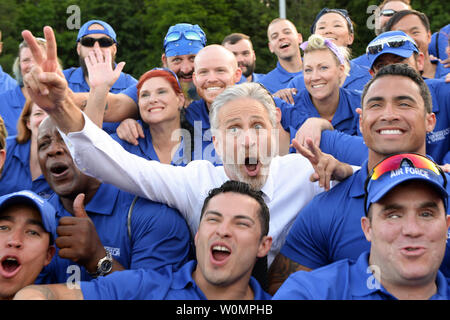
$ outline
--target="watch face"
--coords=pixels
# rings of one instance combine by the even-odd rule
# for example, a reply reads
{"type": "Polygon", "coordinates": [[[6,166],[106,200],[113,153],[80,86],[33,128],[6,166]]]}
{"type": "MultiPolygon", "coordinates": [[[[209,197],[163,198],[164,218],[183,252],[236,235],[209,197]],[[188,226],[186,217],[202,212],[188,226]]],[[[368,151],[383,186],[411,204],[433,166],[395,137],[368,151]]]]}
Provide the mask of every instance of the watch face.
{"type": "Polygon", "coordinates": [[[106,260],[102,262],[100,268],[102,273],[107,273],[111,271],[112,267],[112,262],[108,260],[106,260]]]}

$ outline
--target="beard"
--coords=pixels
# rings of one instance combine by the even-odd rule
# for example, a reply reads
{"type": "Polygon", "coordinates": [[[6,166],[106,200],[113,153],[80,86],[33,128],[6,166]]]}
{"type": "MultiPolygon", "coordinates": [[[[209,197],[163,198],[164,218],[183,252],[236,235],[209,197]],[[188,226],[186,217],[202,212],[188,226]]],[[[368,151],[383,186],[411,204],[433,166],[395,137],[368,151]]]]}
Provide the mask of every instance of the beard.
{"type": "MultiPolygon", "coordinates": [[[[83,75],[87,78],[89,78],[89,74],[88,69],[85,62],[84,57],[80,56],[79,57],[79,64],[82,69],[83,73],[83,75]]],[[[115,55],[114,57],[113,55],[111,65],[112,63],[112,69],[114,70],[116,64],[115,61],[115,55]]]]}
{"type": "Polygon", "coordinates": [[[254,73],[256,63],[254,62],[250,64],[241,63],[243,64],[238,65],[241,69],[242,70],[242,74],[247,78],[248,77],[254,73]],[[245,68],[245,69],[243,68],[244,66],[245,68]]]}

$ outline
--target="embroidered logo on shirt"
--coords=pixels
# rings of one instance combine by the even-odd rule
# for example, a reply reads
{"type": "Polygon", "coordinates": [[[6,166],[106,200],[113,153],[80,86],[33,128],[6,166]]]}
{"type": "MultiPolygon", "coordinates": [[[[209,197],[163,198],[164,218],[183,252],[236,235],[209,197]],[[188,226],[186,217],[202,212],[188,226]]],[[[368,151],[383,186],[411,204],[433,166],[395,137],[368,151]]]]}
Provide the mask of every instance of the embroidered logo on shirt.
{"type": "Polygon", "coordinates": [[[441,141],[445,139],[450,133],[450,128],[448,128],[441,130],[427,133],[427,142],[429,143],[433,143],[441,141]]]}

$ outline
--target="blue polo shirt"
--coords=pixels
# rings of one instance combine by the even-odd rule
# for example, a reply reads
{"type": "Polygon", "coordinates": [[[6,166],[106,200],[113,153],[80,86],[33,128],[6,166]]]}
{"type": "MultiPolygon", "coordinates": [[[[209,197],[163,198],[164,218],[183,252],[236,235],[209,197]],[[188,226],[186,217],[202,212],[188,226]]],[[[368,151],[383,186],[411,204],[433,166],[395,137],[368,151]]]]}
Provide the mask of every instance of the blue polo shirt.
{"type": "MultiPolygon", "coordinates": [[[[367,251],[360,255],[356,262],[351,260],[346,259],[318,269],[310,272],[300,271],[293,274],[286,280],[273,297],[274,300],[398,300],[392,295],[377,281],[376,281],[369,268],[369,252],[367,251]]],[[[450,297],[450,288],[446,279],[441,272],[438,272],[436,280],[437,291],[429,300],[448,300],[450,297]]]]}
{"type": "MultiPolygon", "coordinates": [[[[192,260],[187,263],[176,272],[169,266],[159,271],[138,269],[112,273],[106,277],[87,282],[81,282],[80,286],[85,300],[207,300],[206,296],[197,285],[192,277],[192,274],[196,267],[196,261],[192,260]]],[[[254,300],[270,300],[271,296],[267,293],[263,291],[258,282],[252,277],[250,280],[250,286],[254,293],[254,300]]]]}
{"type": "MultiPolygon", "coordinates": [[[[358,134],[357,124],[358,122],[359,116],[356,112],[356,108],[360,107],[361,99],[361,93],[341,88],[339,90],[339,103],[331,123],[335,129],[346,133],[352,135],[358,134]]],[[[312,117],[321,117],[313,103],[309,92],[305,89],[303,89],[294,96],[294,107],[309,114],[312,117]]]]}
{"type": "MultiPolygon", "coordinates": [[[[356,90],[362,92],[366,83],[371,80],[372,77],[369,72],[369,69],[363,66],[357,64],[353,62],[350,62],[350,68],[349,75],[347,76],[342,88],[349,90],[356,90]]],[[[289,83],[287,87],[290,88],[295,88],[299,91],[303,89],[306,89],[304,81],[304,76],[302,74],[293,78],[289,83]]]]}
{"type": "MultiPolygon", "coordinates": [[[[280,252],[286,257],[308,268],[315,269],[343,259],[351,259],[356,260],[362,252],[370,249],[370,244],[366,239],[361,227],[361,219],[364,215],[364,184],[368,173],[367,161],[362,164],[361,169],[334,187],[330,191],[322,193],[313,198],[299,213],[292,227],[280,252]]],[[[448,242],[446,254],[441,269],[445,276],[450,277],[450,250],[448,242]]],[[[450,185],[446,189],[450,191],[450,185]]],[[[446,211],[450,212],[450,208],[446,211]]]]}
{"type": "MultiPolygon", "coordinates": [[[[120,139],[117,134],[112,134],[111,137],[119,143],[123,148],[129,152],[139,156],[148,160],[153,160],[160,161],[152,143],[152,138],[149,127],[146,125],[142,125],[142,121],[138,121],[142,126],[144,133],[144,138],[138,138],[138,145],[136,146],[127,142],[127,141],[120,139]]],[[[186,166],[193,158],[193,149],[190,155],[185,154],[185,150],[189,150],[191,146],[185,146],[185,141],[183,137],[181,142],[171,161],[171,165],[180,166],[186,166]]]]}
{"type": "Polygon", "coordinates": [[[273,94],[281,89],[287,88],[290,81],[296,76],[300,75],[303,72],[301,71],[293,73],[287,72],[278,61],[276,68],[271,71],[264,76],[259,82],[264,85],[271,94],[273,94]]]}
{"type": "Polygon", "coordinates": [[[434,79],[426,79],[425,81],[430,91],[433,105],[432,110],[436,117],[436,125],[432,132],[427,133],[427,147],[426,145],[427,154],[433,157],[438,164],[443,164],[444,158],[448,153],[450,149],[450,84],[445,82],[444,80],[434,79]]]}
{"type": "Polygon", "coordinates": [[[431,63],[436,65],[436,68],[435,75],[434,79],[440,79],[445,80],[446,75],[449,73],[450,73],[450,68],[446,68],[439,60],[431,60],[431,63]]]}
{"type": "Polygon", "coordinates": [[[18,85],[17,81],[8,74],[9,73],[4,72],[0,64],[0,93],[13,89],[18,85]]]}
{"type": "MultiPolygon", "coordinates": [[[[64,70],[63,73],[67,81],[70,88],[73,92],[89,92],[90,88],[84,77],[83,71],[81,67],[76,68],[72,66],[71,68],[64,70]]],[[[118,79],[111,88],[109,92],[116,94],[137,83],[137,81],[135,78],[128,74],[121,72],[121,73],[118,79]]],[[[103,129],[110,134],[115,133],[117,128],[120,123],[115,123],[107,122],[103,124],[103,129]]]]}
{"type": "Polygon", "coordinates": [[[0,195],[2,195],[22,190],[31,190],[38,194],[44,198],[49,198],[53,193],[53,191],[48,184],[43,175],[41,175],[33,181],[32,179],[29,162],[30,160],[30,148],[31,142],[29,141],[23,144],[17,143],[16,136],[9,136],[6,141],[6,158],[0,180],[0,195]]]}
{"type": "MultiPolygon", "coordinates": [[[[121,191],[112,185],[101,184],[94,196],[84,208],[94,224],[102,244],[125,269],[136,269],[140,268],[151,269],[163,268],[169,265],[177,269],[179,268],[192,257],[190,232],[185,221],[179,212],[163,204],[140,198],[136,202],[131,215],[131,240],[128,234],[128,212],[135,195],[121,191]]],[[[45,267],[36,283],[64,283],[75,274],[74,266],[79,265],[68,259],[63,259],[56,254],[49,265],[45,267]]],[[[49,200],[57,212],[56,217],[58,222],[61,217],[72,216],[63,206],[58,195],[54,194],[49,200]]],[[[84,267],[79,266],[80,278],[81,281],[88,281],[92,279],[84,267]]]]}
{"type": "Polygon", "coordinates": [[[3,119],[9,136],[17,135],[17,123],[25,103],[26,99],[21,90],[21,88],[17,83],[14,89],[9,90],[0,94],[0,115],[3,119]]]}
{"type": "Polygon", "coordinates": [[[444,60],[448,58],[446,51],[446,47],[448,46],[448,38],[450,34],[450,24],[448,24],[440,29],[438,32],[433,33],[430,44],[429,45],[428,50],[430,54],[440,59],[444,60]]]}
{"type": "Polygon", "coordinates": [[[368,149],[362,136],[349,135],[337,130],[324,130],[321,135],[320,147],[321,151],[331,155],[340,161],[352,165],[361,166],[368,157],[368,149]]]}
{"type": "MultiPolygon", "coordinates": [[[[252,82],[260,82],[263,78],[265,75],[266,74],[254,73],[252,75],[252,82]]],[[[242,74],[241,78],[237,84],[245,83],[247,82],[247,78],[242,74]]]]}
{"type": "Polygon", "coordinates": [[[371,68],[370,62],[368,58],[368,55],[364,53],[364,54],[361,55],[351,60],[351,62],[355,63],[363,67],[367,67],[365,68],[369,69],[371,68]]]}

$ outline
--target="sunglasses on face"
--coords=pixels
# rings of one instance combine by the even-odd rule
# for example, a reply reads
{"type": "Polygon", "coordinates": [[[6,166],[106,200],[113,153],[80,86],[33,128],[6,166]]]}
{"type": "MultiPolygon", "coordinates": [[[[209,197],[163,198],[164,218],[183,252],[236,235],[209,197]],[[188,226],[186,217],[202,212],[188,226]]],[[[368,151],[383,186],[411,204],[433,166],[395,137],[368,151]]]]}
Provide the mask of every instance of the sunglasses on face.
{"type": "Polygon", "coordinates": [[[85,46],[86,47],[93,47],[95,44],[95,42],[98,42],[99,46],[103,48],[112,46],[114,44],[114,40],[111,40],[113,39],[107,37],[97,38],[87,37],[83,37],[80,41],[81,45],[85,46]]]}
{"type": "Polygon", "coordinates": [[[385,9],[380,12],[380,16],[391,17],[397,12],[398,11],[396,11],[392,9],[385,9]]]}
{"type": "Polygon", "coordinates": [[[438,176],[436,177],[442,177],[443,185],[444,189],[446,188],[447,184],[446,174],[443,171],[435,162],[425,156],[419,154],[413,153],[408,153],[404,154],[399,154],[391,156],[383,160],[376,165],[369,176],[367,177],[364,188],[365,192],[365,203],[364,207],[367,215],[367,211],[366,207],[368,195],[368,187],[371,182],[375,181],[380,178],[384,174],[396,170],[402,167],[403,163],[406,161],[409,167],[413,167],[419,169],[424,169],[432,172],[438,176]]]}
{"type": "Polygon", "coordinates": [[[417,49],[416,45],[412,39],[408,37],[399,35],[400,36],[393,36],[391,37],[378,40],[370,44],[367,48],[366,53],[369,54],[376,54],[382,51],[385,46],[387,46],[393,48],[397,48],[402,46],[406,44],[405,43],[409,42],[414,45],[415,48],[417,49]]]}

